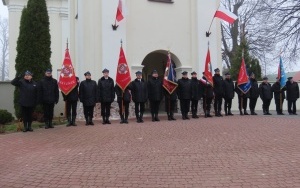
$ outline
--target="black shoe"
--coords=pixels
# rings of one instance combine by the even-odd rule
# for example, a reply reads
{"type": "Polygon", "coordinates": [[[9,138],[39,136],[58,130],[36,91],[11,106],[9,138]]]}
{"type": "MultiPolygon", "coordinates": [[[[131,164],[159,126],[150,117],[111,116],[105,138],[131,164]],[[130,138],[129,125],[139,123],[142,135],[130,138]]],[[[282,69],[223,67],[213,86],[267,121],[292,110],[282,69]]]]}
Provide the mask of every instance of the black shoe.
{"type": "Polygon", "coordinates": [[[89,125],[94,125],[93,121],[91,120],[89,123],[89,125]]]}
{"type": "Polygon", "coordinates": [[[244,115],[249,115],[247,111],[244,111],[244,115]]]}
{"type": "Polygon", "coordinates": [[[87,119],[85,125],[88,126],[89,124],[89,123],[87,119]]]}
{"type": "Polygon", "coordinates": [[[72,121],[71,119],[72,125],[73,126],[77,126],[76,121],[75,123],[76,117],[77,116],[72,116],[72,121]]]}
{"type": "Polygon", "coordinates": [[[27,132],[28,126],[27,128],[27,123],[25,121],[23,127],[23,132],[27,132]]]}
{"type": "Polygon", "coordinates": [[[217,113],[219,114],[219,117],[223,117],[224,116],[220,113],[222,112],[217,113]]]}
{"type": "Polygon", "coordinates": [[[31,123],[28,123],[27,131],[32,132],[33,132],[33,130],[31,126],[31,123]]]}
{"type": "Polygon", "coordinates": [[[234,116],[234,113],[233,115],[230,111],[228,114],[230,116],[234,116]]]}
{"type": "Polygon", "coordinates": [[[182,119],[185,120],[186,120],[186,119],[185,115],[182,115],[182,119]]]}
{"type": "Polygon", "coordinates": [[[160,121],[159,117],[158,119],[158,114],[156,114],[155,117],[155,121],[160,121]]]}
{"type": "Polygon", "coordinates": [[[106,124],[111,124],[111,123],[108,118],[106,121],[106,124]]]}
{"type": "Polygon", "coordinates": [[[266,115],[273,115],[271,113],[267,112],[266,115]]]}
{"type": "Polygon", "coordinates": [[[71,118],[72,117],[67,117],[67,122],[66,127],[68,127],[72,125],[71,118]]]}
{"type": "Polygon", "coordinates": [[[102,118],[102,124],[105,125],[106,124],[106,120],[103,116],[102,118]]]}
{"type": "Polygon", "coordinates": [[[190,120],[189,116],[186,114],[185,116],[186,120],[190,120]]]}
{"type": "Polygon", "coordinates": [[[47,121],[45,121],[45,129],[49,129],[49,122],[47,121]]]}
{"type": "Polygon", "coordinates": [[[176,120],[174,116],[171,116],[171,120],[176,120]]]}
{"type": "Polygon", "coordinates": [[[207,117],[214,117],[209,114],[207,114],[207,117]]]}
{"type": "Polygon", "coordinates": [[[139,119],[140,123],[144,123],[143,117],[140,117],[139,119]]]}
{"type": "Polygon", "coordinates": [[[168,121],[171,121],[172,120],[170,115],[168,115],[168,121]]]}
{"type": "Polygon", "coordinates": [[[257,115],[257,113],[256,113],[254,111],[250,113],[252,114],[250,115],[257,115]]]}
{"type": "Polygon", "coordinates": [[[297,113],[293,113],[293,115],[299,115],[297,113]]]}
{"type": "Polygon", "coordinates": [[[122,116],[121,119],[120,124],[123,124],[124,122],[124,118],[122,116]]]}
{"type": "Polygon", "coordinates": [[[124,123],[127,124],[128,124],[128,119],[124,119],[124,123]]]}
{"type": "Polygon", "coordinates": [[[240,115],[243,116],[244,115],[242,111],[240,111],[240,115]]]}
{"type": "Polygon", "coordinates": [[[51,119],[49,122],[49,128],[54,128],[52,121],[51,119]]]}

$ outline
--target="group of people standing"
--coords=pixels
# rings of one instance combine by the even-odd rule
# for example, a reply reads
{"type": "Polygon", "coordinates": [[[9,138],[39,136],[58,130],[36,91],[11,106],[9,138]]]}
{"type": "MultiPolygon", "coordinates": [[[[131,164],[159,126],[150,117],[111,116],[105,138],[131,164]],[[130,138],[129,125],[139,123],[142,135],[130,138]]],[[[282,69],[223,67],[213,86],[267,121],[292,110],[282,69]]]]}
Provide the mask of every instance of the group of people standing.
{"type": "MultiPolygon", "coordinates": [[[[288,113],[291,115],[297,115],[296,110],[296,102],[299,97],[299,90],[298,83],[293,81],[292,77],[289,77],[285,87],[281,88],[279,78],[272,86],[268,81],[267,77],[263,77],[263,82],[259,85],[253,73],[250,75],[251,89],[246,93],[242,92],[233,81],[229,73],[226,73],[224,80],[218,68],[214,70],[213,83],[209,83],[203,73],[203,77],[198,80],[196,71],[191,73],[191,78],[188,78],[188,72],[182,72],[182,78],[177,81],[178,87],[171,93],[164,89],[162,80],[160,79],[157,71],[153,70],[151,76],[147,82],[142,77],[142,72],[136,71],[136,78],[123,91],[114,81],[109,75],[109,70],[105,69],[102,71],[103,75],[97,82],[91,79],[91,73],[87,71],[84,75],[86,79],[80,83],[77,77],[77,85],[66,95],[62,93],[64,101],[66,101],[66,114],[68,122],[66,126],[76,126],[75,120],[77,112],[76,111],[78,98],[82,102],[83,106],[86,125],[93,125],[94,108],[97,102],[101,103],[102,124],[111,124],[110,119],[109,121],[111,105],[116,95],[119,107],[120,123],[128,123],[129,107],[131,100],[135,103],[135,113],[137,123],[144,123],[143,117],[145,109],[145,103],[149,100],[152,122],[160,121],[158,116],[160,104],[164,96],[165,99],[165,109],[169,121],[176,120],[174,115],[177,105],[177,98],[180,102],[180,109],[183,121],[191,118],[187,115],[191,109],[192,114],[192,118],[200,118],[197,114],[199,100],[203,99],[203,108],[205,117],[212,117],[211,112],[211,105],[214,101],[214,115],[221,118],[222,103],[224,98],[224,108],[225,116],[232,116],[231,108],[233,99],[236,93],[238,97],[240,115],[249,115],[246,108],[249,100],[250,115],[257,115],[255,111],[257,100],[260,97],[263,102],[262,108],[264,115],[270,115],[269,107],[274,94],[277,115],[284,115],[282,111],[282,106],[285,99],[288,101],[288,113]]],[[[19,76],[12,80],[12,84],[20,88],[20,96],[19,103],[21,107],[22,117],[24,124],[24,132],[29,131],[33,131],[31,126],[32,122],[32,114],[35,106],[39,103],[43,105],[45,125],[46,129],[54,127],[52,123],[53,117],[54,105],[58,103],[59,99],[59,92],[57,80],[52,77],[52,70],[48,68],[45,72],[45,77],[37,83],[32,80],[32,72],[26,71],[23,77],[19,76]]]]}

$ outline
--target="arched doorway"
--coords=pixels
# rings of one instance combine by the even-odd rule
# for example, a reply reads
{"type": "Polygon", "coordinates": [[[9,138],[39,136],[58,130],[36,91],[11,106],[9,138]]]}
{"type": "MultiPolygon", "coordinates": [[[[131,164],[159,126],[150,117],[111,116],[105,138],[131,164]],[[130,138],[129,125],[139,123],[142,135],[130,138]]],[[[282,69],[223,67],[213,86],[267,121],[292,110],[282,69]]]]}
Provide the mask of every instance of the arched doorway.
{"type": "MultiPolygon", "coordinates": [[[[154,51],[146,55],[142,62],[143,70],[142,68],[143,77],[147,82],[149,78],[151,78],[153,69],[154,70],[157,70],[160,78],[163,79],[167,62],[168,58],[168,51],[164,50],[156,50],[158,51],[154,51]]],[[[177,56],[176,55],[171,53],[171,59],[173,66],[175,70],[180,70],[179,67],[181,67],[181,63],[177,56]]],[[[165,109],[165,105],[164,98],[163,99],[160,106],[160,111],[162,111],[162,113],[165,109]]],[[[177,78],[179,78],[180,74],[179,72],[176,72],[177,78]]],[[[149,105],[147,104],[146,103],[146,107],[147,111],[149,109],[149,105]]]]}

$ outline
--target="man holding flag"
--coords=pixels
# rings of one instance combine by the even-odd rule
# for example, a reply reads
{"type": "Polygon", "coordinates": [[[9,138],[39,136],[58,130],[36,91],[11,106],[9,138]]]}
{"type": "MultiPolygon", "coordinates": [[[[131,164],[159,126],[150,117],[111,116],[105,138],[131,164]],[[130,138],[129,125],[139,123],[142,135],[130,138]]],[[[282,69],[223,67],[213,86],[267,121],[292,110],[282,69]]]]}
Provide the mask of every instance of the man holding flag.
{"type": "Polygon", "coordinates": [[[274,93],[274,97],[275,101],[277,115],[284,115],[282,111],[282,108],[285,97],[285,93],[286,87],[285,87],[287,79],[286,76],[283,65],[281,56],[280,58],[280,62],[278,68],[278,75],[276,79],[276,81],[272,86],[272,92],[274,93]]]}

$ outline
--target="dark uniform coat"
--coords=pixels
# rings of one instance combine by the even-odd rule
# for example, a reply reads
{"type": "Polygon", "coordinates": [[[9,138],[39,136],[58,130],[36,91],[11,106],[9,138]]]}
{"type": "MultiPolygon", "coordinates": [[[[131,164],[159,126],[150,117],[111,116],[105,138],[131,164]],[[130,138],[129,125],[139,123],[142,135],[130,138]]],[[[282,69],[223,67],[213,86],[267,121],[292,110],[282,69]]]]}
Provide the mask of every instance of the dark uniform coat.
{"type": "MultiPolygon", "coordinates": [[[[213,87],[209,84],[206,84],[202,83],[203,93],[203,97],[212,98],[214,97],[213,87]]],[[[207,79],[205,77],[201,77],[205,80],[207,79]]]]}
{"type": "Polygon", "coordinates": [[[261,83],[259,87],[260,98],[263,100],[271,100],[273,97],[272,89],[271,88],[271,84],[269,83],[261,83]]]}
{"type": "Polygon", "coordinates": [[[163,96],[163,90],[162,81],[158,78],[153,77],[149,79],[147,84],[148,94],[149,101],[161,101],[163,96]]]}
{"type": "Polygon", "coordinates": [[[12,86],[13,85],[19,87],[20,91],[20,95],[19,102],[20,106],[28,107],[32,107],[36,106],[37,103],[38,93],[37,83],[34,81],[30,81],[23,79],[22,79],[19,77],[16,78],[11,81],[12,86]]]}
{"type": "Polygon", "coordinates": [[[123,93],[122,89],[117,85],[115,87],[115,92],[117,96],[117,102],[120,103],[122,102],[122,97],[123,99],[123,101],[126,103],[130,103],[131,101],[131,92],[129,91],[129,87],[126,87],[126,88],[123,93]]]}
{"type": "Polygon", "coordinates": [[[62,94],[64,101],[78,101],[79,95],[78,91],[79,85],[79,81],[77,81],[77,83],[75,87],[73,89],[68,95],[65,95],[63,92],[62,94]]]}
{"type": "Polygon", "coordinates": [[[115,97],[115,92],[114,83],[113,79],[109,77],[106,79],[103,77],[98,80],[98,97],[99,97],[98,101],[102,103],[103,102],[108,102],[112,103],[114,101],[115,97]]]}
{"type": "Polygon", "coordinates": [[[227,99],[233,99],[235,94],[235,90],[233,80],[231,79],[225,79],[223,82],[223,86],[224,98],[227,99]]]}
{"type": "Polygon", "coordinates": [[[142,78],[140,82],[138,79],[134,79],[136,80],[132,81],[129,87],[131,91],[132,95],[132,100],[137,103],[145,103],[147,100],[148,98],[147,85],[146,83],[142,78]]]}
{"type": "Polygon", "coordinates": [[[57,80],[51,77],[49,77],[45,76],[39,83],[39,96],[41,101],[39,102],[49,104],[55,103],[58,103],[59,99],[59,92],[57,80]]]}
{"type": "Polygon", "coordinates": [[[283,87],[282,90],[279,82],[275,82],[272,86],[271,88],[273,93],[274,93],[274,99],[280,100],[280,92],[282,95],[282,99],[285,99],[285,92],[284,92],[286,89],[286,87],[283,87]]]}
{"type": "Polygon", "coordinates": [[[250,91],[249,91],[245,94],[238,88],[237,83],[236,81],[235,86],[235,91],[239,97],[243,96],[243,98],[250,98],[250,91]]]}
{"type": "Polygon", "coordinates": [[[191,90],[192,94],[191,99],[194,100],[200,100],[203,96],[203,92],[202,85],[198,79],[196,78],[191,78],[191,88],[192,86],[191,90]]]}
{"type": "Polygon", "coordinates": [[[250,78],[251,86],[250,91],[249,89],[250,97],[251,98],[256,98],[256,100],[259,96],[259,91],[258,84],[256,79],[250,78]]]}
{"type": "Polygon", "coordinates": [[[288,81],[286,84],[287,92],[287,100],[295,101],[296,100],[299,98],[299,87],[297,82],[290,83],[292,82],[288,81]]]}
{"type": "Polygon", "coordinates": [[[185,99],[190,100],[192,97],[192,93],[191,80],[187,78],[182,78],[178,80],[178,89],[177,91],[178,97],[181,101],[182,98],[183,100],[185,99]]]}
{"type": "Polygon", "coordinates": [[[214,88],[213,89],[215,96],[218,96],[223,97],[223,79],[221,75],[217,74],[216,73],[213,77],[214,88]]]}
{"type": "Polygon", "coordinates": [[[79,90],[79,96],[80,100],[83,104],[83,106],[94,106],[96,104],[97,100],[97,85],[96,81],[90,79],[86,79],[80,83],[79,90]]]}

